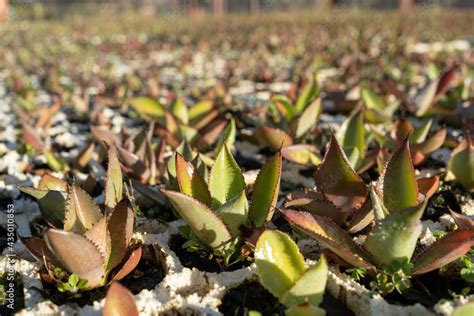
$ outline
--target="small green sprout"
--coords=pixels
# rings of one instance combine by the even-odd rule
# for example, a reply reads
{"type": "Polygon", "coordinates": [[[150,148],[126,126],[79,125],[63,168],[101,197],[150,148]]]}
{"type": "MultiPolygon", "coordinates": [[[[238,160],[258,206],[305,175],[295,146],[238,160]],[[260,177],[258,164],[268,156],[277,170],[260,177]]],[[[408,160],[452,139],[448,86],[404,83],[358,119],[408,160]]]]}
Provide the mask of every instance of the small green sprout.
{"type": "Polygon", "coordinates": [[[57,284],[57,287],[60,292],[69,292],[73,294],[76,294],[81,290],[85,289],[87,282],[87,280],[78,278],[78,275],[73,273],[68,278],[67,282],[61,282],[57,284]]]}

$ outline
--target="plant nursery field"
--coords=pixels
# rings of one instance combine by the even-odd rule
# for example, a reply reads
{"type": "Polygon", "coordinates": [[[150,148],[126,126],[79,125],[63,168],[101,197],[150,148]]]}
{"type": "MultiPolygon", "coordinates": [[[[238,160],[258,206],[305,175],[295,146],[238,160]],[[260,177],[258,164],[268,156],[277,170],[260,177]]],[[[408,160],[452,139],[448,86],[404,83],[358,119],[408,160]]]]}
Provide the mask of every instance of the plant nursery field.
{"type": "Polygon", "coordinates": [[[152,17],[129,13],[118,16],[73,16],[61,20],[9,21],[0,25],[0,315],[299,315],[474,315],[474,11],[422,9],[405,16],[389,11],[356,11],[343,8],[316,14],[309,12],[267,13],[254,16],[232,15],[219,18],[206,15],[191,17],[183,12],[152,17]]]}

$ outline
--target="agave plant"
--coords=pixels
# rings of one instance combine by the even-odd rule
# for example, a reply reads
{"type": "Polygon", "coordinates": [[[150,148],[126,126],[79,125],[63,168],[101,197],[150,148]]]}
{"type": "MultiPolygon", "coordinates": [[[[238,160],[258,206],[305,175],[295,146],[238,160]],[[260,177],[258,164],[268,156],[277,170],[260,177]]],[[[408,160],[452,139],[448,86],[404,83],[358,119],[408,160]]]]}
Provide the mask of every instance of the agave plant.
{"type": "Polygon", "coordinates": [[[424,180],[421,182],[416,180],[412,163],[408,138],[403,144],[393,155],[387,163],[376,188],[371,188],[371,195],[375,218],[375,226],[368,234],[363,247],[354,242],[352,238],[331,219],[326,217],[293,210],[283,210],[283,215],[291,224],[305,233],[321,242],[345,264],[353,267],[371,270],[372,274],[377,276],[374,281],[373,287],[383,293],[391,292],[395,289],[400,292],[410,286],[410,276],[416,275],[435,270],[455,260],[465,254],[474,244],[474,234],[473,230],[459,229],[438,240],[419,254],[414,256],[415,248],[422,229],[420,220],[427,203],[427,199],[437,186],[437,179],[424,180]]]}
{"type": "MultiPolygon", "coordinates": [[[[433,121],[431,118],[415,129],[411,123],[403,119],[401,119],[394,122],[390,132],[385,135],[379,131],[374,127],[372,127],[372,134],[379,143],[383,152],[393,152],[401,142],[410,134],[409,138],[411,147],[412,159],[414,165],[417,166],[424,162],[429,156],[443,145],[446,137],[446,128],[443,128],[428,137],[433,121]]],[[[383,160],[381,165],[384,165],[383,160]]]]}
{"type": "Polygon", "coordinates": [[[205,148],[210,146],[215,143],[228,124],[227,119],[219,118],[220,112],[211,101],[200,102],[189,108],[181,99],[175,98],[168,108],[153,99],[145,97],[136,97],[128,100],[128,103],[146,120],[156,121],[155,134],[165,139],[167,144],[176,149],[181,142],[185,140],[194,145],[200,148],[205,148]]]}
{"type": "Polygon", "coordinates": [[[257,143],[275,150],[282,148],[282,156],[286,159],[301,164],[310,164],[314,165],[320,162],[319,154],[316,147],[312,145],[301,143],[304,137],[315,128],[322,110],[321,99],[319,96],[319,89],[313,77],[310,82],[305,86],[295,104],[292,104],[287,97],[279,95],[273,97],[270,102],[269,107],[277,127],[262,125],[257,128],[254,137],[257,143]]]}
{"type": "MultiPolygon", "coordinates": [[[[22,191],[37,198],[44,220],[53,227],[45,231],[44,238],[32,237],[22,238],[23,242],[30,252],[43,263],[46,271],[43,275],[44,279],[60,284],[65,275],[56,273],[57,268],[69,272],[73,280],[78,277],[84,289],[90,289],[106,285],[110,280],[119,280],[131,272],[137,265],[141,257],[141,248],[132,242],[132,237],[134,221],[134,212],[128,205],[127,201],[122,198],[122,178],[118,160],[112,148],[109,151],[109,165],[105,188],[105,203],[106,209],[104,213],[88,194],[76,184],[69,185],[63,180],[47,175],[41,179],[38,189],[20,187],[22,191]]],[[[68,286],[62,289],[71,288],[71,280],[68,286]]],[[[73,285],[79,283],[74,281],[73,285]]]]}
{"type": "Polygon", "coordinates": [[[328,268],[325,258],[321,257],[317,263],[307,268],[306,269],[304,259],[295,243],[287,234],[274,230],[265,230],[260,236],[255,248],[255,255],[256,271],[259,277],[261,284],[283,304],[288,307],[286,315],[325,315],[325,311],[317,306],[322,302],[322,300],[327,280],[328,268]]]}
{"type": "Polygon", "coordinates": [[[343,149],[339,144],[335,135],[332,135],[326,153],[322,162],[316,171],[315,178],[317,189],[307,189],[290,193],[285,200],[284,207],[303,210],[310,212],[310,213],[329,217],[334,220],[337,224],[346,228],[352,233],[358,232],[367,226],[373,219],[371,202],[368,188],[364,182],[351,166],[343,149]]]}
{"type": "Polygon", "coordinates": [[[246,195],[244,178],[228,147],[224,145],[221,149],[210,171],[209,178],[207,182],[200,172],[180,154],[176,154],[176,175],[179,191],[161,190],[173,207],[186,222],[190,229],[190,235],[191,241],[197,242],[203,247],[211,250],[216,254],[228,259],[234,254],[236,244],[240,242],[242,236],[241,227],[247,225],[258,227],[264,226],[267,221],[271,219],[278,196],[281,172],[281,154],[278,152],[266,161],[255,181],[252,198],[249,207],[246,195]]]}
{"type": "Polygon", "coordinates": [[[448,164],[448,169],[454,176],[456,181],[460,183],[467,190],[474,193],[474,134],[473,129],[467,131],[464,138],[451,154],[451,157],[448,164]]]}

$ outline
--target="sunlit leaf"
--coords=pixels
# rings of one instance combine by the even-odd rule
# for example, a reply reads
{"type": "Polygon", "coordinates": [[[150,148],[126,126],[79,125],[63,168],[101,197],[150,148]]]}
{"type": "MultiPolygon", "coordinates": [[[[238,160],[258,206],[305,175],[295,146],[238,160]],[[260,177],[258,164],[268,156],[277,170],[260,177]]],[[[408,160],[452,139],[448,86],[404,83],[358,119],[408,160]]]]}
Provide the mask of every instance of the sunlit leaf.
{"type": "Polygon", "coordinates": [[[288,306],[293,306],[308,302],[309,303],[314,306],[318,306],[322,301],[327,279],[328,269],[327,263],[325,258],[323,255],[317,263],[307,269],[295,282],[293,286],[286,291],[281,299],[282,303],[288,306]]]}
{"type": "Polygon", "coordinates": [[[172,103],[170,107],[170,110],[173,115],[177,118],[184,124],[188,124],[189,120],[188,111],[186,104],[179,98],[176,98],[172,103]]]}
{"type": "Polygon", "coordinates": [[[175,209],[183,218],[200,241],[212,248],[216,249],[221,247],[232,238],[231,234],[222,220],[218,217],[214,211],[210,209],[205,205],[194,199],[188,196],[178,192],[162,190],[163,194],[168,198],[171,204],[175,209]]]}
{"type": "Polygon", "coordinates": [[[457,259],[467,253],[474,244],[474,231],[470,230],[457,230],[438,240],[418,255],[414,261],[414,274],[420,274],[435,270],[457,259]]]}
{"type": "Polygon", "coordinates": [[[207,206],[211,206],[212,201],[210,193],[207,184],[203,178],[197,170],[195,170],[193,165],[185,160],[181,154],[177,153],[176,156],[176,177],[180,191],[185,194],[190,196],[207,205],[207,206]]]}
{"type": "Polygon", "coordinates": [[[87,193],[76,184],[72,184],[68,192],[68,195],[66,203],[66,211],[64,225],[64,230],[71,231],[82,234],[94,226],[94,224],[98,222],[102,216],[102,213],[97,205],[87,193]]]}
{"type": "Polygon", "coordinates": [[[32,188],[19,186],[18,189],[27,194],[34,197],[38,200],[38,205],[42,216],[45,221],[52,226],[58,228],[62,228],[64,224],[65,218],[65,213],[66,193],[64,192],[48,190],[39,190],[32,188]]]}
{"type": "Polygon", "coordinates": [[[379,180],[378,189],[381,194],[384,204],[389,213],[392,213],[404,209],[418,205],[418,190],[415,175],[415,171],[412,163],[408,139],[408,137],[397,151],[392,156],[387,163],[379,180]]]}
{"type": "Polygon", "coordinates": [[[303,112],[303,111],[308,105],[314,101],[319,94],[319,88],[314,76],[311,76],[310,80],[305,86],[301,92],[297,100],[294,108],[295,110],[295,114],[299,114],[303,112]]]}
{"type": "Polygon", "coordinates": [[[111,243],[111,249],[109,261],[107,263],[107,268],[110,269],[114,268],[123,258],[127,248],[131,241],[134,223],[134,213],[125,200],[117,204],[108,218],[108,230],[110,231],[111,243]]]}
{"type": "Polygon", "coordinates": [[[373,269],[372,260],[369,254],[352,240],[352,239],[347,233],[331,220],[328,218],[309,214],[309,213],[290,210],[282,211],[284,218],[292,225],[311,237],[317,240],[347,262],[357,267],[363,267],[373,269]]]}
{"type": "Polygon", "coordinates": [[[320,114],[322,111],[321,98],[316,98],[311,104],[306,107],[296,121],[295,136],[296,138],[300,138],[310,131],[315,128],[320,114]]]}
{"type": "Polygon", "coordinates": [[[316,173],[315,178],[317,184],[326,198],[343,211],[349,211],[360,207],[364,202],[368,194],[368,192],[364,182],[351,167],[344,152],[338,143],[336,137],[332,135],[328,148],[323,160],[316,173]]]}
{"type": "Polygon", "coordinates": [[[128,100],[128,102],[143,118],[147,119],[151,119],[156,117],[160,118],[164,117],[165,113],[164,107],[160,103],[153,99],[146,97],[135,97],[128,100]]]}
{"type": "Polygon", "coordinates": [[[281,150],[282,157],[290,161],[298,164],[307,165],[317,165],[321,163],[321,159],[318,151],[316,147],[312,145],[306,144],[297,144],[299,145],[294,145],[283,147],[281,150]]]}
{"type": "Polygon", "coordinates": [[[268,159],[262,167],[255,181],[253,193],[249,210],[249,216],[251,221],[258,227],[262,226],[271,217],[278,198],[282,168],[282,160],[281,153],[277,152],[276,154],[268,159]]]}
{"type": "Polygon", "coordinates": [[[245,186],[244,178],[239,167],[235,161],[229,149],[224,145],[221,150],[216,159],[213,166],[212,166],[209,178],[209,189],[212,199],[212,205],[214,209],[218,208],[219,206],[241,193],[245,186]]]}
{"type": "Polygon", "coordinates": [[[344,149],[349,148],[357,148],[362,158],[363,158],[365,151],[365,131],[363,117],[363,112],[359,111],[348,118],[344,122],[338,131],[336,136],[339,142],[344,149]]]}
{"type": "Polygon", "coordinates": [[[116,204],[121,201],[122,197],[122,187],[123,183],[121,170],[120,163],[113,147],[110,147],[108,151],[108,164],[106,180],[105,187],[105,205],[111,208],[115,207],[116,204]]]}
{"type": "Polygon", "coordinates": [[[288,235],[276,230],[266,230],[260,236],[255,248],[255,260],[257,267],[257,273],[260,279],[261,284],[275,296],[281,298],[285,292],[289,290],[305,271],[304,258],[300,253],[296,244],[288,235]]]}
{"type": "Polygon", "coordinates": [[[68,187],[67,183],[63,180],[48,174],[44,174],[38,184],[38,190],[48,190],[63,191],[67,191],[68,187]]]}
{"type": "Polygon", "coordinates": [[[224,143],[228,146],[231,151],[233,147],[235,142],[236,136],[236,127],[235,120],[232,118],[229,122],[221,136],[216,146],[216,148],[214,152],[216,157],[221,150],[221,149],[224,144],[224,143]]]}

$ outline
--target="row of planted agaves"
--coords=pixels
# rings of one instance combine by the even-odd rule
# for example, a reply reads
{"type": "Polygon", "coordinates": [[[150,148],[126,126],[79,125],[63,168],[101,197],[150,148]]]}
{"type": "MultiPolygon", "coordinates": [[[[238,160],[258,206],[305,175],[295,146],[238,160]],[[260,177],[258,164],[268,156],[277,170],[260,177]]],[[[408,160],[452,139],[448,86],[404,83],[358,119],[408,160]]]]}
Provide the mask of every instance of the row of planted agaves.
{"type": "MultiPolygon", "coordinates": [[[[469,218],[450,209],[457,227],[418,254],[414,255],[422,230],[421,218],[431,197],[439,190],[440,175],[416,178],[415,167],[422,164],[445,142],[446,128],[430,133],[434,120],[427,119],[415,128],[403,118],[393,122],[385,134],[378,125],[388,123],[399,106],[399,102],[387,103],[364,86],[361,90],[362,102],[331,137],[321,160],[317,147],[303,142],[314,132],[321,111],[320,91],[313,78],[303,89],[294,104],[284,96],[274,96],[269,107],[275,126],[262,125],[245,138],[254,144],[274,150],[275,154],[268,158],[253,183],[247,183],[232,153],[238,133],[234,119],[226,120],[211,102],[200,102],[190,108],[177,98],[167,107],[149,98],[141,97],[130,99],[129,104],[152,125],[136,135],[113,133],[107,126],[98,126],[102,122],[100,113],[91,115],[93,141],[79,155],[69,167],[45,142],[44,137],[23,119],[24,139],[30,150],[44,153],[50,168],[58,172],[85,171],[97,160],[107,164],[103,205],[98,205],[89,193],[99,188],[100,180],[90,171],[86,179],[70,182],[45,173],[37,188],[20,187],[22,191],[36,198],[44,221],[50,226],[42,237],[25,237],[21,240],[42,265],[40,274],[43,281],[54,284],[60,291],[75,293],[105,286],[122,279],[136,268],[142,256],[141,244],[132,238],[136,213],[135,200],[131,192],[137,191],[162,207],[168,205],[188,224],[179,231],[188,241],[183,245],[187,250],[208,253],[225,268],[245,260],[255,260],[261,283],[287,307],[289,316],[303,312],[318,314],[323,312],[319,307],[327,276],[327,260],[323,256],[316,265],[306,268],[302,257],[289,235],[268,228],[276,213],[280,213],[300,236],[313,238],[326,248],[324,252],[332,264],[348,268],[354,279],[369,278],[371,289],[383,295],[396,291],[403,293],[417,276],[452,264],[457,274],[463,267],[458,259],[466,255],[474,244],[473,223],[469,218]],[[316,187],[293,192],[287,195],[281,208],[277,208],[283,164],[282,158],[299,164],[316,166],[315,179],[316,187]],[[376,182],[361,179],[361,174],[370,169],[377,169],[380,174],[376,182]],[[357,244],[352,235],[362,233],[366,235],[363,245],[357,244]],[[209,154],[199,153],[202,148],[215,148],[209,154]],[[158,183],[165,185],[158,191],[149,186],[158,183]],[[166,154],[168,148],[175,150],[171,156],[166,154]],[[374,138],[377,145],[368,150],[374,138]],[[154,143],[154,136],[159,136],[159,143],[154,143]]],[[[472,173],[474,149],[472,130],[467,129],[463,139],[452,152],[447,169],[466,190],[472,192],[474,185],[472,173]]],[[[453,73],[449,72],[426,87],[412,102],[414,114],[421,117],[432,110],[453,73]]],[[[118,300],[113,296],[125,289],[116,283],[103,311],[129,308],[133,300],[118,300]]],[[[53,114],[46,113],[40,125],[45,127],[53,114]]]]}

